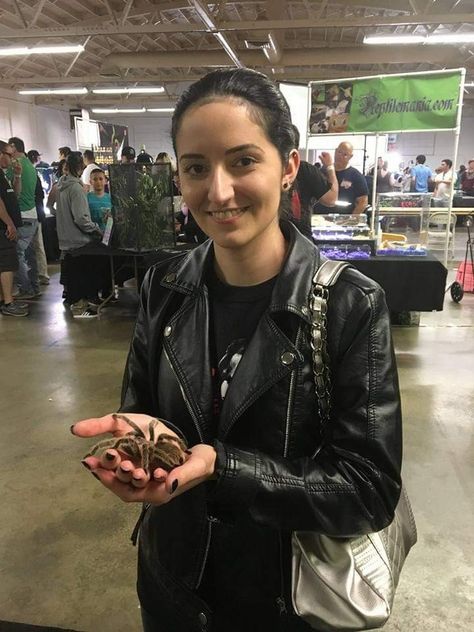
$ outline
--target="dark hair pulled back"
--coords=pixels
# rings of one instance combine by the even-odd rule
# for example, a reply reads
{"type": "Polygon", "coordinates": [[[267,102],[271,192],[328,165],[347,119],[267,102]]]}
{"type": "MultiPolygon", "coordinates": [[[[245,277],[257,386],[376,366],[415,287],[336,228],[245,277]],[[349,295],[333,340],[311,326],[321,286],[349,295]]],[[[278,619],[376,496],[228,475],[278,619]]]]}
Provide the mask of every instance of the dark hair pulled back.
{"type": "Polygon", "coordinates": [[[76,177],[80,177],[80,173],[83,166],[83,160],[81,152],[72,151],[66,158],[66,163],[68,168],[69,174],[76,177]]]}
{"type": "Polygon", "coordinates": [[[263,74],[246,68],[217,70],[208,74],[190,86],[182,95],[176,105],[172,120],[172,138],[174,150],[177,157],[176,139],[182,119],[187,110],[196,104],[210,102],[224,98],[236,99],[250,106],[250,113],[262,127],[271,143],[275,146],[279,153],[283,164],[287,164],[290,151],[295,148],[295,142],[289,107],[285,99],[274,83],[263,74]]]}

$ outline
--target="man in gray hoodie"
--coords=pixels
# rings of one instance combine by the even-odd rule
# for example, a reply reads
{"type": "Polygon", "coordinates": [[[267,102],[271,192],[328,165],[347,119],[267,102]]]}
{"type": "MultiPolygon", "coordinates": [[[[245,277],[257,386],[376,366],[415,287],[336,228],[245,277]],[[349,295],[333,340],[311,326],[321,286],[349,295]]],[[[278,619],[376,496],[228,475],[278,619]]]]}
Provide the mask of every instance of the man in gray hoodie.
{"type": "Polygon", "coordinates": [[[80,152],[71,152],[66,160],[67,174],[61,177],[58,183],[58,194],[56,212],[56,220],[59,245],[63,255],[63,273],[66,296],[66,304],[70,305],[73,316],[81,318],[89,318],[97,315],[96,311],[89,305],[89,301],[95,298],[100,281],[97,277],[91,256],[80,254],[80,249],[84,247],[100,241],[102,234],[98,225],[91,220],[88,202],[80,179],[84,166],[80,152]]]}

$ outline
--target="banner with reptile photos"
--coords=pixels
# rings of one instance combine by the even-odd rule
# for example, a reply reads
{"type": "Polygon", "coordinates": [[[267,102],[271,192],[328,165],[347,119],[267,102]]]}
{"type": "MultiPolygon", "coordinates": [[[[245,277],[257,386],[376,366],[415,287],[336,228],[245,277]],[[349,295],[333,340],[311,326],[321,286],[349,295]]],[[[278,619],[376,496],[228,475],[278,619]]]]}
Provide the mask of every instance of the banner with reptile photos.
{"type": "Polygon", "coordinates": [[[310,134],[339,133],[365,133],[439,129],[455,129],[459,104],[460,69],[445,73],[421,75],[384,76],[327,83],[311,83],[311,105],[309,125],[310,134]]]}

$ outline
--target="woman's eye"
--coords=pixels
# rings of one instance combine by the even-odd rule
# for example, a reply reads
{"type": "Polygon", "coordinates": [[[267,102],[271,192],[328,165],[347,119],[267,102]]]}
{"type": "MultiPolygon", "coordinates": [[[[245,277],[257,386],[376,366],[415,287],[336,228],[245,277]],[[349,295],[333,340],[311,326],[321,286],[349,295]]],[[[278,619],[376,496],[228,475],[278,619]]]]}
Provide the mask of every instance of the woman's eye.
{"type": "Polygon", "coordinates": [[[246,156],[239,159],[238,160],[236,164],[237,166],[246,167],[250,166],[256,163],[255,159],[249,156],[246,156]]]}
{"type": "Polygon", "coordinates": [[[200,164],[192,164],[185,167],[184,171],[188,174],[196,176],[202,175],[204,173],[205,169],[204,165],[200,164]]]}

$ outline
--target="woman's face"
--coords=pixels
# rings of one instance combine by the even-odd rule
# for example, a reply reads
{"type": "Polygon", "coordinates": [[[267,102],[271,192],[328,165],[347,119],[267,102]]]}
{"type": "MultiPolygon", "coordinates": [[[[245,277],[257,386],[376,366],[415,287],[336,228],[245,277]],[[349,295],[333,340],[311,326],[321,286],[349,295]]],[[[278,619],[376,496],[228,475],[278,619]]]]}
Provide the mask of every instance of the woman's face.
{"type": "Polygon", "coordinates": [[[283,182],[292,182],[296,176],[299,160],[296,152],[292,152],[288,166],[284,167],[277,149],[269,140],[261,126],[250,118],[248,107],[233,100],[227,99],[191,107],[184,115],[176,138],[180,187],[184,199],[200,227],[219,246],[226,248],[238,248],[246,246],[270,229],[278,227],[278,213],[283,182]]]}

